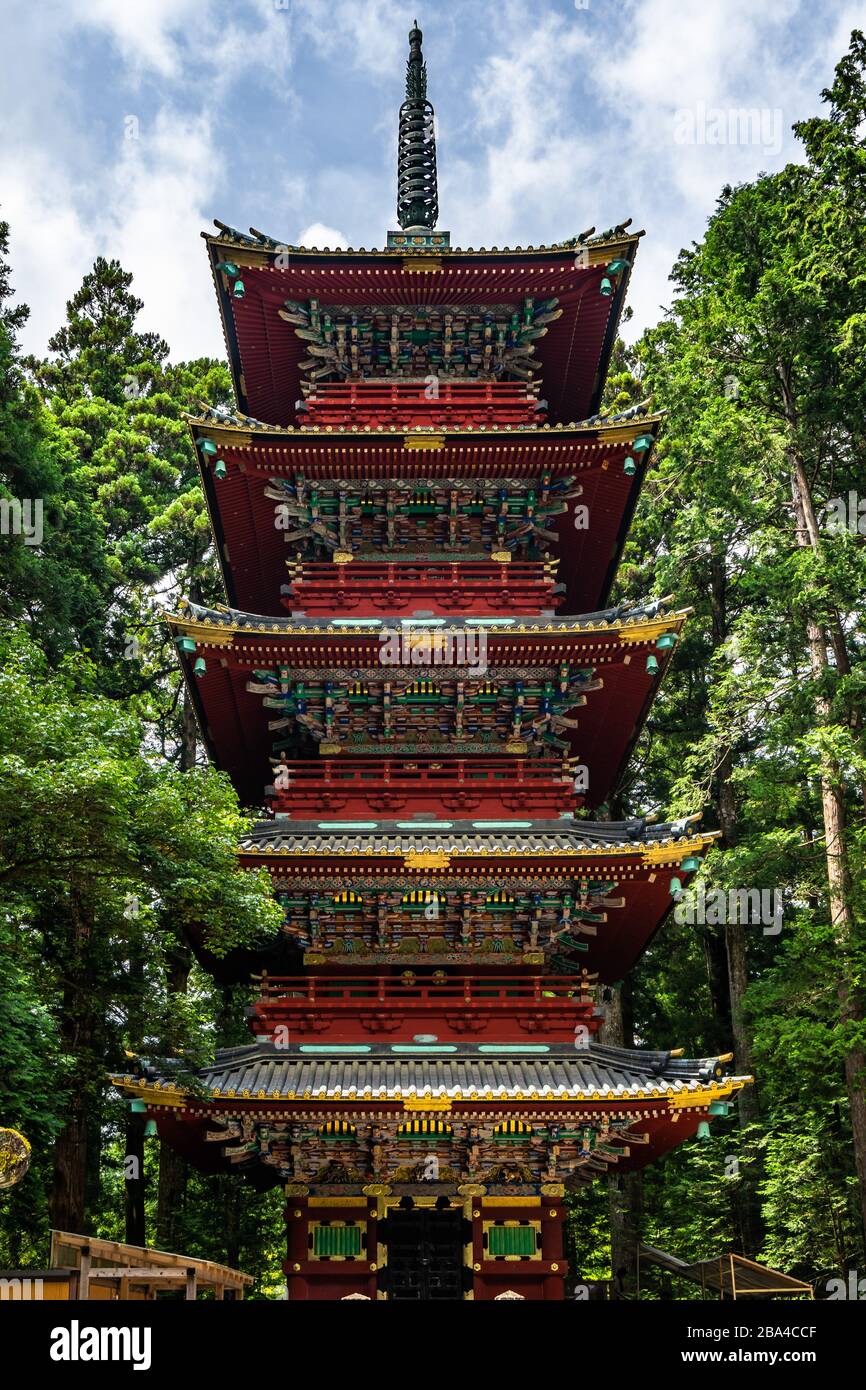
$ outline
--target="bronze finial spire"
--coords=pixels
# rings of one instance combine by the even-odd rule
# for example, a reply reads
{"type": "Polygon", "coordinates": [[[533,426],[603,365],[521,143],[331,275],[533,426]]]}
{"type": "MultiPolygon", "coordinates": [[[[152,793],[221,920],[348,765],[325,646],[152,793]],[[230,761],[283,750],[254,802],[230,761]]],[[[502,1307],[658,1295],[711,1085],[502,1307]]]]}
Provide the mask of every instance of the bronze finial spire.
{"type": "Polygon", "coordinates": [[[407,64],[406,97],[399,112],[397,217],[401,228],[435,228],[438,213],[436,152],[433,107],[427,99],[427,75],[422,53],[422,34],[416,21],[409,35],[410,51],[407,64]]]}

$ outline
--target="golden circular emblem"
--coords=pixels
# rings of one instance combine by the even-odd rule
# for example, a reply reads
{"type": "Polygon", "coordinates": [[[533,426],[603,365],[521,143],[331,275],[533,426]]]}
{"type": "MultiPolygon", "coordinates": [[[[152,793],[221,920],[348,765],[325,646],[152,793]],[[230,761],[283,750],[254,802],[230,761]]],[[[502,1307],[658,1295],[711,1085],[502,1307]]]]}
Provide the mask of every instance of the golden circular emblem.
{"type": "Polygon", "coordinates": [[[30,1142],[14,1128],[0,1128],[0,1188],[12,1187],[23,1179],[29,1168],[31,1153],[30,1142]]]}

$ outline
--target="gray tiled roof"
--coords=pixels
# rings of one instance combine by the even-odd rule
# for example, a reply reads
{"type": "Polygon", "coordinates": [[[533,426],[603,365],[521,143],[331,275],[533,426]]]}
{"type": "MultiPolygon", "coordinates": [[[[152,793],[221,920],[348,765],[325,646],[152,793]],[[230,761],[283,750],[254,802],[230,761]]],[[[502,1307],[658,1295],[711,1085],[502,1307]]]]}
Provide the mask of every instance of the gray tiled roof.
{"type": "MultiPolygon", "coordinates": [[[[632,219],[630,218],[597,234],[594,226],[574,237],[556,243],[510,247],[436,247],[436,254],[446,257],[480,253],[514,255],[536,251],[549,252],[574,250],[578,247],[603,244],[608,242],[633,241],[642,236],[643,232],[628,232],[632,219]]],[[[378,248],[323,248],[302,246],[280,241],[254,228],[244,232],[215,218],[214,223],[218,230],[216,234],[202,233],[208,240],[221,241],[277,252],[327,253],[348,256],[360,254],[394,255],[401,257],[406,254],[403,247],[394,252],[378,248]]]]}
{"type": "MultiPolygon", "coordinates": [[[[218,1051],[214,1062],[193,1074],[206,1091],[282,1097],[345,1098],[357,1097],[455,1096],[491,1092],[494,1098],[511,1099],[534,1092],[551,1100],[561,1096],[611,1099],[698,1090],[721,1079],[724,1073],[720,1058],[682,1059],[663,1052],[630,1050],[594,1045],[581,1049],[552,1046],[546,1055],[495,1057],[463,1044],[449,1056],[403,1058],[392,1054],[388,1044],[374,1044],[364,1056],[325,1057],[288,1051],[265,1042],[218,1051]]],[[[145,1067],[145,1080],[182,1084],[177,1063],[155,1063],[145,1067]]]]}
{"type": "MultiPolygon", "coordinates": [[[[225,406],[211,406],[202,402],[197,414],[186,414],[191,423],[260,431],[272,434],[303,433],[297,430],[268,424],[253,417],[231,410],[225,406]]],[[[655,418],[660,412],[654,411],[648,399],[622,411],[603,415],[599,414],[565,424],[564,429],[598,428],[623,424],[649,417],[655,418]]],[[[543,441],[549,438],[549,432],[535,425],[521,427],[521,433],[526,433],[543,441]]],[[[401,427],[394,426],[394,433],[406,433],[401,427]]],[[[476,432],[481,434],[485,433],[484,426],[479,426],[476,432]]]]}
{"type": "MultiPolygon", "coordinates": [[[[570,632],[601,627],[612,624],[651,620],[672,611],[665,599],[650,599],[638,604],[625,604],[591,613],[559,618],[522,616],[511,625],[501,625],[501,619],[491,617],[490,635],[495,636],[509,636],[530,633],[535,630],[570,632]]],[[[227,607],[208,608],[185,599],[181,619],[256,631],[304,630],[312,633],[340,631],[332,618],[313,619],[296,616],[262,616],[227,607]]],[[[383,615],[382,619],[354,629],[360,636],[390,629],[400,634],[410,623],[414,630],[423,631],[422,624],[383,615]]],[[[466,629],[477,632],[483,629],[485,620],[476,619],[468,624],[464,618],[448,617],[440,627],[428,629],[440,637],[446,633],[466,629]]]]}
{"type": "MultiPolygon", "coordinates": [[[[641,819],[622,822],[599,822],[566,818],[533,821],[530,829],[507,829],[507,817],[480,828],[471,820],[444,819],[435,827],[431,816],[423,816],[416,827],[408,821],[377,820],[375,829],[340,829],[340,852],[351,853],[373,852],[402,854],[438,850],[455,853],[486,853],[491,849],[543,855],[578,849],[634,848],[671,843],[695,835],[688,819],[651,825],[641,819]]],[[[292,850],[299,853],[321,847],[324,837],[333,847],[333,833],[324,822],[282,819],[258,821],[239,843],[246,852],[292,850]]],[[[330,817],[342,826],[351,827],[351,818],[330,817]]],[[[370,824],[372,817],[358,818],[363,823],[370,824]]]]}

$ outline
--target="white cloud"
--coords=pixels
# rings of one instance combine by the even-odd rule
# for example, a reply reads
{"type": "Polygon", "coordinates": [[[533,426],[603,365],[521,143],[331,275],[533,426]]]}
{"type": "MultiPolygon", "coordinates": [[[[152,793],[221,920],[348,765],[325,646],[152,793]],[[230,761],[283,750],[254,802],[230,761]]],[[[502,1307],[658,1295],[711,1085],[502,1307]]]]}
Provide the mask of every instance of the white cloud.
{"type": "Polygon", "coordinates": [[[308,226],[300,233],[296,244],[303,247],[322,249],[347,249],[350,245],[345,233],[319,222],[314,222],[308,226]]]}
{"type": "MultiPolygon", "coordinates": [[[[244,227],[251,221],[272,232],[308,221],[297,240],[314,246],[381,245],[393,215],[396,114],[412,9],[400,14],[389,0],[293,0],[289,11],[265,0],[42,0],[37,6],[7,7],[2,53],[5,117],[0,140],[1,214],[11,222],[13,281],[33,310],[24,345],[38,353],[62,320],[63,307],[97,254],[121,257],[145,303],[145,322],[168,337],[175,356],[225,351],[199,234],[215,213],[244,227]],[[124,113],[139,113],[139,141],[123,141],[124,113]],[[351,109],[343,94],[349,84],[364,113],[351,109]]],[[[439,127],[440,221],[459,246],[559,241],[593,223],[602,229],[630,215],[647,231],[632,284],[633,330],[655,320],[671,293],[667,275],[680,247],[700,237],[720,188],[799,156],[788,127],[814,110],[858,18],[859,5],[840,0],[830,14],[800,0],[760,8],[750,0],[624,0],[620,7],[594,0],[587,11],[532,0],[440,7],[418,4],[439,127]],[[781,108],[785,140],[778,155],[752,144],[681,145],[672,138],[677,110],[703,106],[781,108]]]]}
{"type": "Polygon", "coordinates": [[[69,24],[78,24],[102,31],[112,39],[125,63],[132,71],[149,69],[167,78],[177,79],[181,75],[184,40],[194,31],[202,13],[202,7],[198,0],[147,0],[144,4],[123,0],[65,0],[61,7],[69,24]]]}
{"type": "Polygon", "coordinates": [[[667,275],[680,248],[700,239],[723,185],[748,181],[803,157],[791,124],[818,109],[821,89],[831,81],[833,67],[843,52],[857,20],[856,5],[840,5],[831,26],[804,0],[780,0],[771,7],[755,6],[752,0],[726,0],[725,5],[709,5],[692,0],[631,0],[625,15],[629,44],[602,48],[591,71],[597,98],[614,114],[618,150],[617,175],[630,200],[630,209],[648,231],[629,293],[635,315],[630,334],[659,319],[659,306],[672,300],[667,275]],[[705,135],[701,143],[678,143],[675,132],[684,112],[705,135]],[[761,113],[761,138],[755,138],[759,127],[736,116],[752,109],[761,113]],[[726,136],[711,143],[719,112],[726,136]],[[750,138],[739,141],[726,137],[748,131],[750,138]]]}
{"type": "Polygon", "coordinates": [[[305,36],[333,66],[336,84],[348,67],[376,77],[394,78],[406,57],[409,24],[402,22],[390,0],[332,0],[326,4],[319,0],[293,0],[292,13],[305,36]]]}
{"type": "Polygon", "coordinates": [[[135,292],[145,301],[139,325],[159,332],[168,340],[176,357],[192,357],[207,349],[218,355],[222,349],[217,311],[200,230],[209,221],[208,210],[214,203],[218,164],[211,123],[206,115],[184,120],[172,109],[163,109],[145,140],[126,142],[125,152],[109,176],[109,199],[113,214],[107,238],[124,267],[133,272],[135,292]]]}
{"type": "Polygon", "coordinates": [[[6,191],[3,213],[12,226],[11,255],[15,283],[32,310],[25,344],[40,352],[62,321],[64,307],[97,255],[118,259],[134,276],[133,290],[145,301],[139,326],[159,331],[169,342],[176,357],[223,351],[212,287],[199,234],[214,195],[214,177],[206,172],[216,167],[213,135],[206,117],[186,121],[166,108],[140,139],[125,142],[116,163],[107,167],[101,179],[103,212],[97,223],[90,223],[76,207],[75,188],[48,156],[31,157],[25,175],[15,161],[0,160],[0,178],[6,191]]]}
{"type": "Polygon", "coordinates": [[[90,233],[75,210],[72,190],[50,162],[33,150],[26,169],[0,156],[0,184],[3,188],[2,218],[10,223],[10,260],[12,268],[12,284],[30,309],[30,318],[22,336],[24,346],[37,352],[43,352],[49,336],[60,326],[66,301],[73,295],[95,254],[90,233]]]}
{"type": "Polygon", "coordinates": [[[220,13],[200,0],[150,0],[143,5],[121,0],[46,0],[43,5],[12,16],[2,57],[7,94],[0,154],[3,217],[10,222],[13,283],[32,310],[22,344],[39,354],[63,319],[64,306],[98,254],[118,258],[134,277],[134,290],[146,303],[140,323],[165,335],[176,357],[225,352],[199,231],[212,222],[225,165],[217,126],[226,91],[248,71],[276,82],[290,67],[290,25],[269,0],[251,0],[220,13]],[[117,63],[101,69],[114,99],[111,117],[91,118],[94,97],[80,53],[84,39],[106,38],[117,52],[117,63]],[[129,115],[137,121],[136,139],[124,139],[129,115]],[[76,82],[69,75],[72,54],[81,62],[76,82]]]}
{"type": "Polygon", "coordinates": [[[589,41],[586,29],[556,13],[539,14],[535,7],[512,3],[494,15],[490,57],[481,58],[470,91],[472,126],[483,143],[481,162],[443,163],[440,203],[460,245],[526,243],[531,239],[530,222],[540,231],[540,212],[580,217],[573,204],[582,172],[590,167],[593,153],[578,129],[563,120],[563,112],[569,109],[574,80],[586,58],[589,41]]]}
{"type": "Polygon", "coordinates": [[[108,37],[117,50],[130,76],[138,79],[146,73],[174,82],[205,84],[211,97],[249,68],[261,75],[286,73],[291,27],[290,12],[279,10],[272,0],[232,0],[230,7],[196,0],[46,0],[60,26],[73,31],[80,27],[108,37]]]}
{"type": "Polygon", "coordinates": [[[487,41],[469,89],[476,144],[469,159],[440,166],[440,208],[457,244],[485,245],[556,241],[594,223],[601,230],[631,215],[635,226],[647,230],[629,297],[635,313],[630,335],[658,319],[661,306],[670,302],[669,271],[681,247],[699,239],[723,185],[752,179],[802,156],[790,126],[815,110],[858,17],[856,4],[840,4],[829,26],[806,0],[781,0],[773,7],[754,6],[753,0],[730,0],[711,6],[703,0],[629,0],[620,11],[543,10],[528,0],[512,0],[492,13],[487,41]],[[711,127],[716,108],[722,111],[727,132],[729,113],[758,108],[761,122],[736,124],[736,135],[747,129],[750,138],[713,144],[711,127]],[[703,141],[684,145],[675,139],[677,113],[686,108],[705,123],[703,141]]]}

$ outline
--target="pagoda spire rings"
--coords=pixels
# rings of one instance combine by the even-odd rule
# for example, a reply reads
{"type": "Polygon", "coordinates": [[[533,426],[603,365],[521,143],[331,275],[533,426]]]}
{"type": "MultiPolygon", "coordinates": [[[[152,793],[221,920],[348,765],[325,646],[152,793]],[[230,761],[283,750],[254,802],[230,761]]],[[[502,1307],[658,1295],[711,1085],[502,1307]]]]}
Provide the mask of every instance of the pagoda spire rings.
{"type": "Polygon", "coordinates": [[[410,34],[410,55],[407,63],[406,96],[399,113],[397,214],[400,227],[404,229],[432,229],[436,225],[438,213],[437,173],[434,116],[433,107],[427,99],[427,75],[422,53],[422,34],[416,23],[410,34]]]}

